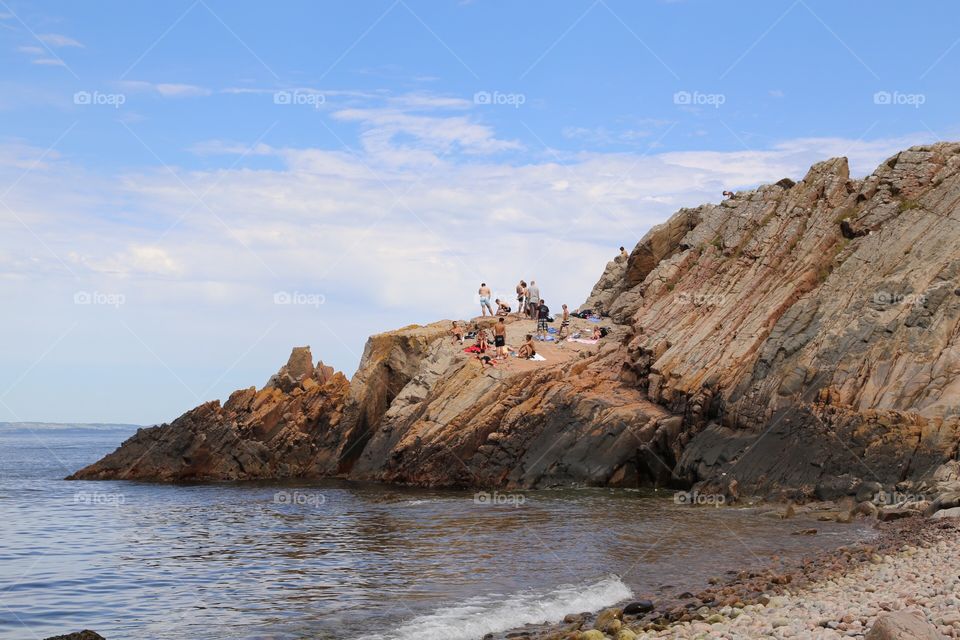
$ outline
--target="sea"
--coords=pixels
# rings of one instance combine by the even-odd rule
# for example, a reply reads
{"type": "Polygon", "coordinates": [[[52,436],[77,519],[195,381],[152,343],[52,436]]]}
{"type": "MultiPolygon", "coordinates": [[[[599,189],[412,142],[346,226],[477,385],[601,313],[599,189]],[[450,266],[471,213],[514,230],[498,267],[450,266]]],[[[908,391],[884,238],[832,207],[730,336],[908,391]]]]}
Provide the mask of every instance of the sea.
{"type": "Polygon", "coordinates": [[[162,484],[122,481],[65,481],[69,474],[111,452],[137,428],[124,425],[60,425],[0,424],[0,639],[38,639],[88,628],[111,640],[140,638],[190,640],[382,638],[388,640],[471,640],[532,624],[560,621],[567,613],[593,611],[641,597],[661,599],[704,588],[710,578],[808,555],[871,536],[862,525],[772,519],[749,507],[721,505],[709,497],[665,491],[594,488],[513,492],[420,489],[341,481],[162,484]],[[817,535],[794,535],[809,526],[818,529],[817,535]]]}

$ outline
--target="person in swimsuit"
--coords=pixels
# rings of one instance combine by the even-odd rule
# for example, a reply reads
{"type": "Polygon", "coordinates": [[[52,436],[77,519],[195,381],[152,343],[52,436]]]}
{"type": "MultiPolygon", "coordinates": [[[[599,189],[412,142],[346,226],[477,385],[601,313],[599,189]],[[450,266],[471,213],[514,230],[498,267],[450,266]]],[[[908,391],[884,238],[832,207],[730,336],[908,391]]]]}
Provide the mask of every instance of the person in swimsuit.
{"type": "Polygon", "coordinates": [[[485,353],[489,346],[487,333],[485,329],[480,329],[477,333],[475,344],[474,346],[478,349],[480,353],[485,353]]]}
{"type": "Polygon", "coordinates": [[[458,342],[463,345],[464,337],[464,332],[462,327],[460,327],[457,321],[452,321],[452,327],[450,330],[454,342],[460,341],[458,342]]]}
{"type": "Polygon", "coordinates": [[[495,300],[497,307],[497,316],[507,316],[510,314],[511,310],[510,306],[498,299],[495,300]]]}
{"type": "Polygon", "coordinates": [[[480,297],[480,303],[482,312],[482,316],[486,317],[488,309],[491,316],[495,315],[490,303],[491,293],[490,288],[485,283],[481,283],[478,293],[480,297]]]}
{"type": "Polygon", "coordinates": [[[526,337],[525,342],[518,351],[518,357],[522,358],[529,359],[536,355],[532,334],[527,334],[526,337]]]}
{"type": "Polygon", "coordinates": [[[494,327],[494,342],[496,349],[496,357],[506,359],[508,356],[506,345],[506,326],[504,318],[501,317],[498,322],[494,327]]]}
{"type": "Polygon", "coordinates": [[[563,340],[566,336],[569,330],[569,313],[567,305],[563,303],[562,308],[563,312],[561,325],[557,335],[557,340],[563,340]]]}
{"type": "Polygon", "coordinates": [[[522,316],[526,313],[526,309],[525,302],[526,304],[527,286],[525,281],[521,280],[516,288],[518,304],[518,315],[522,316]]]}

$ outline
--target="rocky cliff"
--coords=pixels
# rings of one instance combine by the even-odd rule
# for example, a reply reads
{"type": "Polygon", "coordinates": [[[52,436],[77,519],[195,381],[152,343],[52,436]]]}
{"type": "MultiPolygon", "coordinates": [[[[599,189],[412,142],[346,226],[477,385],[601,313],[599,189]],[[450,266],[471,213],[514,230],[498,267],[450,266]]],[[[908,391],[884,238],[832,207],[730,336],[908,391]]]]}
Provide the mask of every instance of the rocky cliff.
{"type": "MultiPolygon", "coordinates": [[[[295,350],[290,362],[263,390],[239,390],[222,406],[208,402],[170,424],[143,430],[103,460],[78,472],[73,478],[204,479],[329,476],[441,486],[536,487],[581,483],[620,486],[697,483],[720,491],[783,492],[789,495],[836,497],[865,486],[923,488],[942,464],[957,457],[960,401],[960,144],[941,144],[900,152],[863,180],[851,179],[843,157],[819,163],[798,183],[785,179],[716,203],[680,211],[643,237],[626,260],[611,261],[584,306],[605,311],[611,334],[598,345],[543,345],[546,362],[485,368],[448,340],[446,323],[409,327],[370,338],[354,380],[313,365],[308,350],[295,350]]],[[[512,319],[508,342],[516,344],[532,323],[512,319]]]]}

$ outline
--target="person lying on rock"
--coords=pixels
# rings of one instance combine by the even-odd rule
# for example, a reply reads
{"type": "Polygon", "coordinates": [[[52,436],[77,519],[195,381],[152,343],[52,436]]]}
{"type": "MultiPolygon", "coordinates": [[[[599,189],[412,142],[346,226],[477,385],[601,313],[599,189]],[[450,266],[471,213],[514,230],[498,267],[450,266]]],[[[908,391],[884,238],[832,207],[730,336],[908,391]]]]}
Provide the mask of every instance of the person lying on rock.
{"type": "Polygon", "coordinates": [[[464,339],[464,332],[462,327],[460,327],[458,321],[452,321],[452,327],[450,330],[453,340],[453,342],[458,342],[463,345],[464,339]]]}
{"type": "Polygon", "coordinates": [[[529,359],[536,355],[536,352],[533,340],[533,334],[526,334],[525,342],[518,351],[518,357],[522,358],[529,359]]]}

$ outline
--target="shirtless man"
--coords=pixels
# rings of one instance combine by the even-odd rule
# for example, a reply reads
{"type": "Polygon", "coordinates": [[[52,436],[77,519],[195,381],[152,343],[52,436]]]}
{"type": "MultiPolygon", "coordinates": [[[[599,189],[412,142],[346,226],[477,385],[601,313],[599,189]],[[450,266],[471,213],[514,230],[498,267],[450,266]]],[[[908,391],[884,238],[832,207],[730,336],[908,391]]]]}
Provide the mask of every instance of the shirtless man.
{"type": "Polygon", "coordinates": [[[521,279],[516,288],[518,304],[518,315],[523,316],[526,312],[526,304],[527,286],[524,280],[521,279]]]}
{"type": "Polygon", "coordinates": [[[496,357],[506,359],[508,355],[506,344],[506,326],[504,318],[501,317],[493,329],[494,333],[494,342],[496,349],[496,357]]]}
{"type": "Polygon", "coordinates": [[[485,283],[481,283],[478,293],[480,297],[480,303],[482,312],[482,316],[486,317],[488,309],[491,316],[495,315],[493,309],[490,303],[491,295],[491,290],[485,283]]]}
{"type": "Polygon", "coordinates": [[[562,321],[557,336],[558,341],[563,340],[566,336],[568,332],[569,328],[569,313],[567,305],[563,303],[562,308],[562,321]]]}
{"type": "Polygon", "coordinates": [[[458,342],[463,345],[464,339],[464,332],[462,327],[460,327],[457,321],[453,321],[452,326],[450,330],[454,342],[460,341],[458,342]]]}

